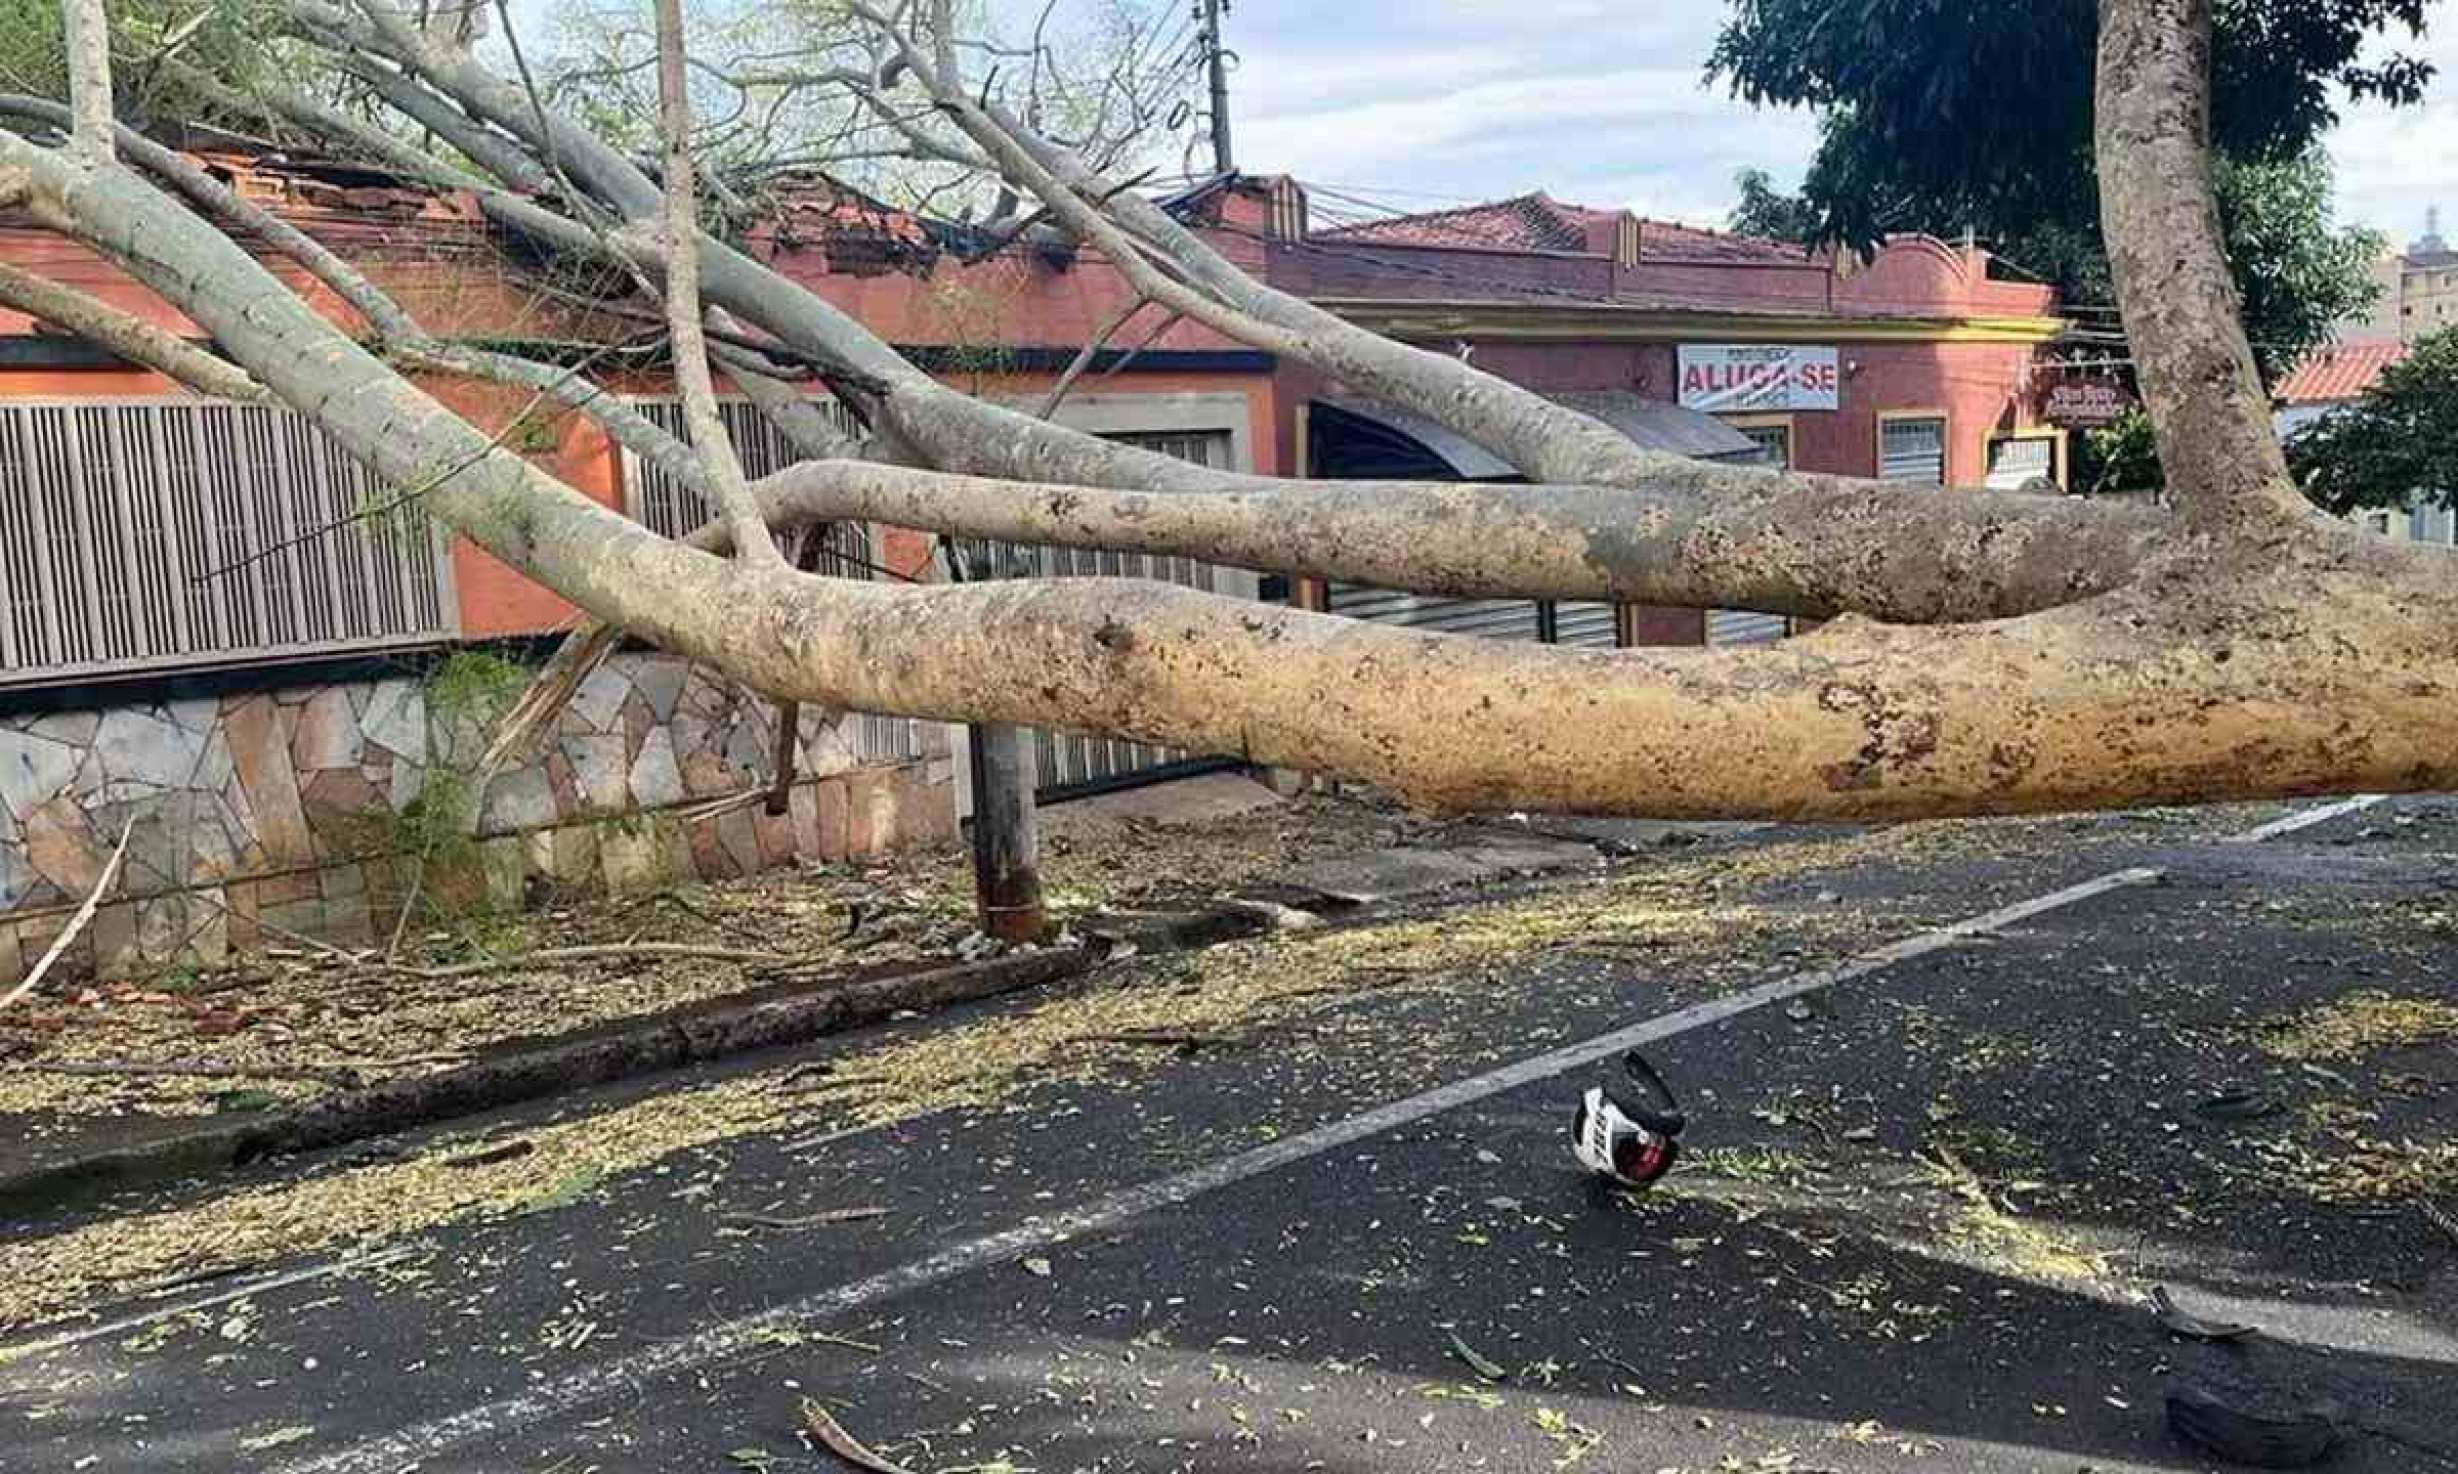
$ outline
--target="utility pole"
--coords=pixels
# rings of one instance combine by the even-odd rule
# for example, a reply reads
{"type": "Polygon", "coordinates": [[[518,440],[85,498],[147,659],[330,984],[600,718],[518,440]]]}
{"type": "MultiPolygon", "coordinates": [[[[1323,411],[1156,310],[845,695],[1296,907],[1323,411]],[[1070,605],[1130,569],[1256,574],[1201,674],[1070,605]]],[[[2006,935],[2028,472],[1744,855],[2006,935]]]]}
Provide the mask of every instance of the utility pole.
{"type": "Polygon", "coordinates": [[[1199,0],[1197,16],[1200,26],[1199,44],[1204,48],[1209,76],[1209,113],[1216,174],[1226,175],[1235,172],[1231,139],[1228,95],[1226,54],[1222,40],[1221,19],[1229,0],[1199,0]]]}

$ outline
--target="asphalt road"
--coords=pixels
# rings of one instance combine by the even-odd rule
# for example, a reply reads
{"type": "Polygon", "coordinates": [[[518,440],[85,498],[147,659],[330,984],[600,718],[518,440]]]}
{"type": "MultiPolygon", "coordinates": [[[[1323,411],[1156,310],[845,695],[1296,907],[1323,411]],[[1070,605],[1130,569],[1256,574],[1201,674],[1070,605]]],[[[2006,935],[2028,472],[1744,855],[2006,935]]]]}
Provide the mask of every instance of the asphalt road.
{"type": "MultiPolygon", "coordinates": [[[[1348,987],[1320,1009],[1167,1039],[1109,1039],[1136,1067],[959,1093],[889,1126],[723,1134],[512,1214],[382,1238],[61,1320],[62,1343],[0,1361],[0,1470],[796,1470],[846,1467],[800,1437],[806,1398],[916,1474],[1040,1470],[2192,1470],[2222,1467],[2164,1430],[2162,1397],[2184,1380],[2287,1401],[2330,1396],[2354,1425],[2329,1467],[2354,1471],[2458,1468],[2458,1246],[2412,1205],[2422,1191],[2458,1208],[2458,1162],[2430,1155],[2458,1135],[2458,1042],[2288,1045],[2366,996],[2458,1003],[2458,802],[2405,799],[2256,843],[2218,842],[2253,820],[2161,817],[1955,831],[1955,841],[1737,874],[1703,946],[1548,947],[1441,986],[1375,987],[1372,952],[1344,957],[1348,987]],[[1635,1029],[1693,1114],[1685,1166],[1639,1199],[1600,1191],[1572,1169],[1565,1127],[1615,1032],[1635,1029]],[[2196,1314],[2259,1325],[2252,1339],[2212,1344],[2170,1334],[2142,1303],[2155,1283],[2196,1314]],[[1902,956],[1839,980],[1821,971],[1872,945],[1915,940],[1902,956]],[[2029,912],[1972,936],[1935,928],[2030,902],[2029,912]],[[2230,1088],[2255,1092],[2250,1118],[2197,1110],[2230,1088]]],[[[1039,1005],[1011,1002],[656,1086],[668,1094],[822,1058],[847,1077],[917,1041],[993,1049],[1039,1005]]],[[[641,1100],[638,1088],[488,1122],[492,1140],[641,1100]]],[[[335,1182],[364,1167],[350,1156],[280,1165],[266,1181],[335,1182]]],[[[1092,991],[1200,986],[1166,971],[1092,980],[1092,991]]],[[[110,1210],[167,1214],[211,1195],[188,1188],[110,1210]]],[[[1471,930],[1456,904],[1422,918],[1435,933],[1471,930]]]]}

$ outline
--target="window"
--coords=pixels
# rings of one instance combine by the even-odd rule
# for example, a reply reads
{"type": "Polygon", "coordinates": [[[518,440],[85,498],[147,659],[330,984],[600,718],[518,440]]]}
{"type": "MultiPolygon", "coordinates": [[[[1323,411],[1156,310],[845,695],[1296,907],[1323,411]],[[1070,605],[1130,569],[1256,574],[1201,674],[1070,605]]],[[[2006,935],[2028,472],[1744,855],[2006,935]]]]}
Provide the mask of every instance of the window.
{"type": "Polygon", "coordinates": [[[2057,481],[2057,440],[2050,437],[2027,436],[2001,438],[1990,441],[1988,470],[1985,483],[1990,489],[2015,490],[2043,481],[2054,487],[2057,481]]]}
{"type": "Polygon", "coordinates": [[[2364,513],[2360,524],[2365,530],[2385,537],[2391,535],[2393,527],[2393,513],[2388,510],[2375,510],[2364,513]]]}
{"type": "MultiPolygon", "coordinates": [[[[683,539],[714,517],[705,499],[695,490],[672,479],[626,452],[624,462],[629,514],[666,538],[683,539]]],[[[764,415],[745,399],[724,399],[718,407],[746,478],[755,481],[803,458],[764,415]]],[[[671,435],[687,440],[684,412],[678,398],[632,400],[630,407],[671,435]]],[[[859,428],[834,401],[820,402],[847,435],[859,434],[859,428]]]]}
{"type": "Polygon", "coordinates": [[[1736,421],[1728,423],[1743,436],[1757,444],[1763,452],[1761,464],[1774,469],[1787,470],[1792,467],[1791,426],[1788,420],[1772,421],[1736,421]]]}
{"type": "Polygon", "coordinates": [[[1946,420],[1942,417],[1909,417],[1880,419],[1880,476],[1884,479],[1942,486],[1945,482],[1945,448],[1946,420]]]}
{"type": "Polygon", "coordinates": [[[443,541],[417,503],[404,503],[306,418],[289,410],[164,398],[146,401],[88,401],[0,406],[0,684],[432,643],[457,626],[443,541]]]}
{"type": "MultiPolygon", "coordinates": [[[[710,508],[699,492],[673,480],[625,449],[622,459],[627,508],[635,519],[666,537],[682,539],[712,519],[710,508]]],[[[722,399],[718,408],[746,477],[755,481],[803,458],[764,415],[746,399],[722,399]]],[[[930,739],[924,724],[910,719],[864,713],[848,716],[850,744],[857,758],[867,762],[910,762],[928,754],[930,739]]],[[[815,562],[816,571],[835,577],[871,578],[875,571],[867,525],[858,523],[829,524],[827,538],[815,562]]],[[[684,411],[678,398],[632,399],[629,406],[672,435],[686,436],[684,411]]],[[[817,401],[848,435],[859,432],[850,415],[832,401],[817,401]]]]}

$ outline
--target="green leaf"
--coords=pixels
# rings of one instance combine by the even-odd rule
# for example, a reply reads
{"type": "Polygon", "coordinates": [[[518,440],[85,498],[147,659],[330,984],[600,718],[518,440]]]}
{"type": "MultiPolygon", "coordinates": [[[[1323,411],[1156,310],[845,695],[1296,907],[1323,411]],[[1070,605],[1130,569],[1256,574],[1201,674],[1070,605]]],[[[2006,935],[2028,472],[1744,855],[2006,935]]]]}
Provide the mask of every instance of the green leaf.
{"type": "Polygon", "coordinates": [[[1456,1330],[1447,1332],[1452,1352],[1480,1378],[1489,1382],[1501,1382],[1507,1379],[1508,1374],[1505,1368],[1479,1353],[1465,1342],[1456,1330]]]}

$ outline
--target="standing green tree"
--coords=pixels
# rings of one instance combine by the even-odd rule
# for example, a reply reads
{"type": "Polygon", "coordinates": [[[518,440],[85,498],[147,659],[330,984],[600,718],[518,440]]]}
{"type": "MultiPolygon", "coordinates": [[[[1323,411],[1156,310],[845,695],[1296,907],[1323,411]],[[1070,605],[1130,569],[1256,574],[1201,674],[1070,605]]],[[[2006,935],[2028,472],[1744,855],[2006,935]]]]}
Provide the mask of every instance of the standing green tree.
{"type": "Polygon", "coordinates": [[[2407,358],[2385,368],[2373,388],[2354,404],[2325,416],[2288,439],[2290,470],[2309,498],[2327,510],[2343,514],[2361,507],[2397,507],[2420,501],[2458,507],[2458,327],[2420,338],[2407,358]]]}
{"type": "MultiPolygon", "coordinates": [[[[1709,74],[1754,104],[1810,107],[1821,115],[1821,142],[1794,207],[1815,214],[1817,239],[1865,246],[1890,231],[1974,232],[1996,242],[2003,257],[2056,283],[2067,301],[2087,307],[2112,302],[2091,148],[2094,4],[2087,0],[1738,0],[1709,60],[1709,74]]],[[[2369,59],[2366,46],[2379,34],[2421,35],[2425,0],[2217,0],[2212,53],[2212,132],[2222,226],[2260,368],[2273,377],[2327,335],[2331,322],[2367,304],[2374,290],[2365,272],[2379,239],[2332,223],[2328,164],[2317,148],[2342,95],[2414,103],[2433,72],[2428,62],[2397,52],[2369,59]]],[[[1792,219],[1790,211],[1754,197],[1743,187],[1753,218],[1792,219]]]]}
{"type": "Polygon", "coordinates": [[[1728,227],[1733,233],[1809,246],[1818,243],[1824,221],[1821,212],[1801,196],[1782,193],[1766,170],[1753,167],[1736,172],[1735,183],[1741,197],[1728,218],[1728,227]]]}

